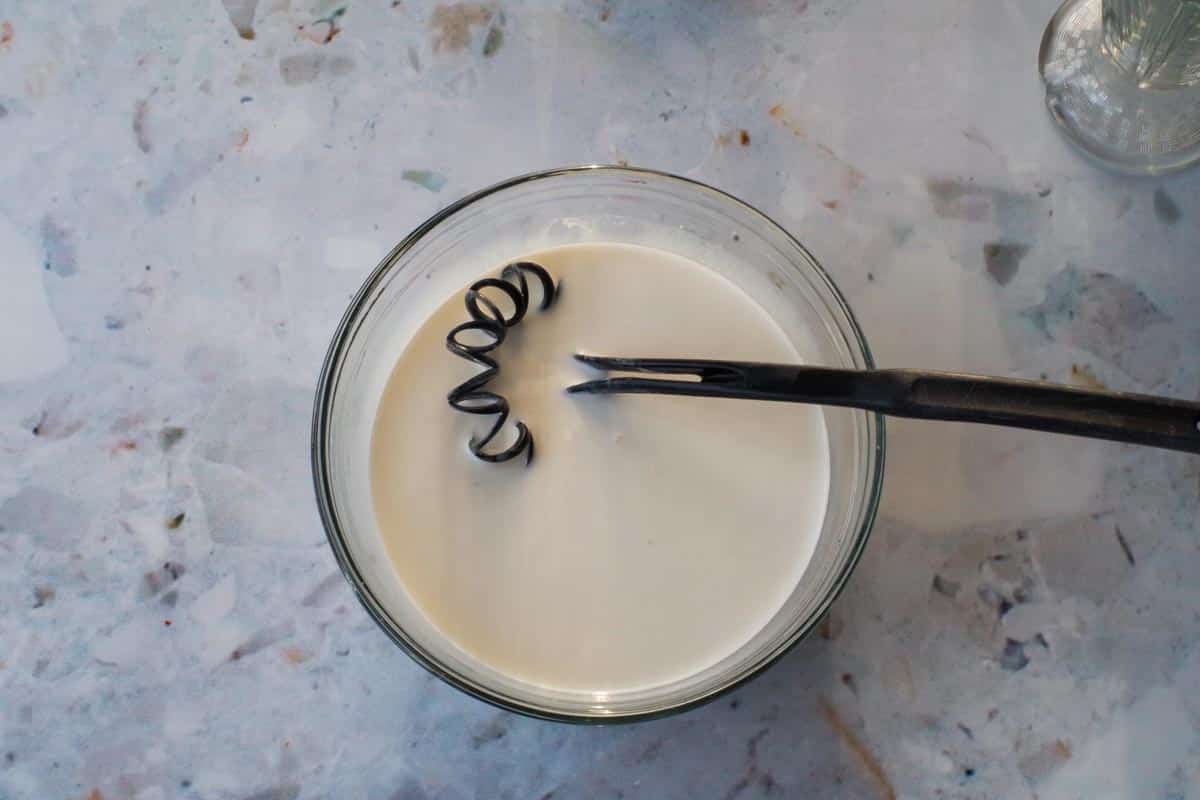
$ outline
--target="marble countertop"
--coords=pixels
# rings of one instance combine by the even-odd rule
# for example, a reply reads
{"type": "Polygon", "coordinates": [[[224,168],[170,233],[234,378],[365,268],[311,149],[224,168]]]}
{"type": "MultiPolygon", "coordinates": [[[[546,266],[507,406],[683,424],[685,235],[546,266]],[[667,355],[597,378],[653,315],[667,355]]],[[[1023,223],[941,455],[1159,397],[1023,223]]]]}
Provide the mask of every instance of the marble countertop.
{"type": "Polygon", "coordinates": [[[1026,0],[844,0],[642,3],[602,0],[436,4],[422,0],[265,0],[0,2],[0,798],[219,800],[700,797],[1013,798],[1200,797],[1200,459],[1160,451],[985,428],[897,422],[890,426],[884,507],[863,563],[818,635],[736,694],[679,717],[631,727],[578,728],[520,718],[469,699],[425,674],[373,626],[338,573],[315,512],[307,464],[310,399],[327,341],[350,296],[377,260],[414,225],[459,196],[512,174],[575,162],[628,162],[694,176],[749,200],[796,233],[827,267],[859,313],[881,365],[969,370],[1195,398],[1200,395],[1200,170],[1167,179],[1118,178],[1095,170],[1058,138],[1044,112],[1035,51],[1054,2],[1026,0]]]}

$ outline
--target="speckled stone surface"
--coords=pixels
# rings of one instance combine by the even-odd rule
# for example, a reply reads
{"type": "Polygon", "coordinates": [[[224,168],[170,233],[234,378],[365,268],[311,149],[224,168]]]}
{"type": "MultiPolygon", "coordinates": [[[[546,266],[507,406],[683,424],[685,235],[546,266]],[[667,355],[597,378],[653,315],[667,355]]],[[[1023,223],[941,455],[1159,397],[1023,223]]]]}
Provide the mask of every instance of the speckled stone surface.
{"type": "Polygon", "coordinates": [[[991,428],[897,422],[889,427],[889,469],[882,515],[863,563],[823,629],[759,680],[697,712],[635,727],[577,728],[518,718],[463,696],[426,675],[375,629],[337,572],[310,498],[307,433],[311,394],[327,340],[349,297],[379,257],[421,219],[465,193],[515,173],[577,162],[626,162],[692,175],[741,196],[771,214],[809,245],[853,302],[882,365],[960,369],[1193,397],[1200,393],[1200,171],[1158,181],[1104,175],[1072,153],[1044,117],[1035,50],[1054,3],[981,0],[674,3],[578,2],[435,5],[417,0],[256,0],[0,2],[0,798],[260,800],[474,798],[1024,798],[1200,798],[1200,458],[991,428]]]}

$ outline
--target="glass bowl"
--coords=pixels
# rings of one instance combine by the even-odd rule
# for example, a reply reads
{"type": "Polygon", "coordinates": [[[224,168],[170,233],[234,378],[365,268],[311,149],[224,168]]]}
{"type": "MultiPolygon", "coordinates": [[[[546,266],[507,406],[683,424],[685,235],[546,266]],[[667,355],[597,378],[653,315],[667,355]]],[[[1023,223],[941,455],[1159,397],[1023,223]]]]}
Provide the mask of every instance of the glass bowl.
{"type": "Polygon", "coordinates": [[[647,245],[670,251],[716,270],[738,284],[771,315],[807,363],[862,369],[874,367],[865,338],[844,298],[811,254],[775,222],[734,197],[697,182],[655,171],[622,167],[589,166],[548,171],[514,178],[457,201],[418,227],[376,267],[351,303],[334,336],[317,386],[312,437],[312,465],[320,513],[338,564],[372,618],[411,657],[445,681],[487,702],[527,715],[573,722],[628,722],[675,712],[709,701],[762,671],[817,626],[846,582],[865,545],[876,514],[884,464],[884,423],[877,414],[848,409],[823,408],[832,468],[827,510],[815,553],[799,583],[774,617],[745,645],[705,670],[668,684],[626,692],[561,691],[521,682],[470,656],[429,623],[395,576],[375,521],[369,479],[370,440],[377,407],[392,368],[413,333],[434,309],[477,277],[527,253],[563,244],[600,241],[647,245]]]}

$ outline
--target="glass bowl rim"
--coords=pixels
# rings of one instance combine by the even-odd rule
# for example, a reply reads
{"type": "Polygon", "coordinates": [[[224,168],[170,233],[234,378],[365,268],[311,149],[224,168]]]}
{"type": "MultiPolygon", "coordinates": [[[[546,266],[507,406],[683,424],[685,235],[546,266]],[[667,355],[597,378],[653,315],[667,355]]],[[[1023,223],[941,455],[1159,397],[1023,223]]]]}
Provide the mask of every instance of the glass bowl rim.
{"type": "Polygon", "coordinates": [[[348,305],[334,333],[321,368],[314,399],[311,439],[311,466],[319,515],[340,570],[369,616],[399,648],[427,671],[464,693],[499,708],[538,719],[579,724],[613,724],[652,720],[676,714],[708,703],[748,683],[786,655],[819,624],[843,590],[863,554],[878,513],[882,490],[886,448],[884,416],[866,411],[875,427],[874,467],[862,517],[851,550],[809,624],[799,627],[775,652],[727,684],[700,696],[658,709],[616,714],[595,714],[560,712],[527,704],[477,683],[445,666],[392,621],[363,578],[349,551],[334,505],[327,440],[332,407],[347,347],[369,309],[366,302],[400,257],[441,224],[478,201],[523,184],[598,172],[659,180],[683,185],[686,189],[714,195],[768,224],[803,254],[845,318],[866,369],[876,368],[867,340],[849,304],[819,261],[786,228],[752,205],[724,191],[697,180],[653,169],[620,165],[589,164],[543,170],[519,175],[473,192],[439,210],[404,237],[369,274],[348,305]]]}

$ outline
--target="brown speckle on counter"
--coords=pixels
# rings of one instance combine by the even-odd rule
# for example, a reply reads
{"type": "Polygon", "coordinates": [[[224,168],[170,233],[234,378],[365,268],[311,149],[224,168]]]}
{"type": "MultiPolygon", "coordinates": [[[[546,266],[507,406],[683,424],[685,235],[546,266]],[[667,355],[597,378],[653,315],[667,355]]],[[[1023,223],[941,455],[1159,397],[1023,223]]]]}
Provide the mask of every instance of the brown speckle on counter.
{"type": "Polygon", "coordinates": [[[878,787],[882,796],[888,800],[896,800],[897,794],[882,766],[871,750],[841,718],[831,703],[821,697],[818,701],[819,710],[844,746],[849,749],[878,787]]]}
{"type": "Polygon", "coordinates": [[[344,6],[336,9],[326,17],[317,20],[306,26],[300,26],[301,34],[309,40],[317,44],[329,44],[342,30],[337,21],[347,12],[344,6]]]}
{"type": "Polygon", "coordinates": [[[840,619],[834,616],[832,611],[829,611],[818,626],[818,631],[821,638],[831,641],[836,639],[840,636],[843,629],[843,624],[840,619]]]}
{"type": "Polygon", "coordinates": [[[1072,383],[1087,389],[1094,390],[1103,391],[1108,388],[1105,383],[1098,378],[1090,365],[1077,363],[1071,365],[1070,379],[1072,383]]]}
{"type": "Polygon", "coordinates": [[[300,647],[289,647],[284,649],[283,653],[285,658],[290,664],[297,665],[308,661],[312,656],[312,654],[300,647]]]}
{"type": "Polygon", "coordinates": [[[227,16],[240,38],[249,41],[255,40],[256,36],[253,26],[255,12],[259,0],[222,0],[227,16]]]}
{"type": "Polygon", "coordinates": [[[432,45],[434,52],[460,52],[466,49],[470,43],[473,28],[486,25],[492,21],[494,12],[490,6],[482,3],[454,3],[452,4],[440,4],[435,7],[430,20],[430,26],[433,30],[432,45]]]}
{"type": "Polygon", "coordinates": [[[229,657],[229,661],[238,661],[256,653],[280,641],[290,638],[295,632],[294,624],[290,622],[284,622],[260,630],[232,651],[229,657]]]}

